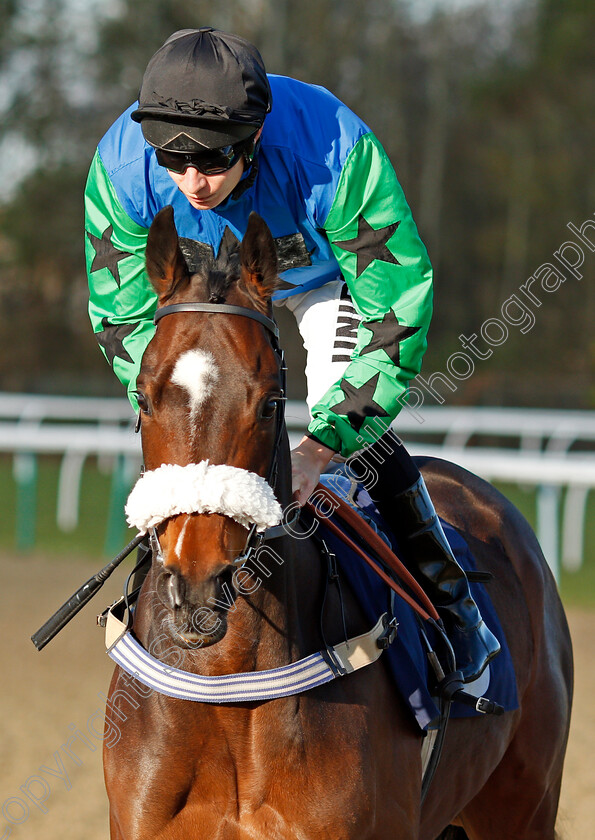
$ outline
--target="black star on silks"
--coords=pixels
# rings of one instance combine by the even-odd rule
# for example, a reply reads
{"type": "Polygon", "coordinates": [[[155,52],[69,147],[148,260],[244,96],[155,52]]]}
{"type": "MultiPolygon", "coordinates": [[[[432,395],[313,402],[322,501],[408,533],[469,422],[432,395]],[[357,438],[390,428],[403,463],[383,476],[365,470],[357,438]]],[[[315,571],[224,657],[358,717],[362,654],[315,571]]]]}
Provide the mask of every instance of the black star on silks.
{"type": "Polygon", "coordinates": [[[128,324],[111,324],[106,316],[102,320],[103,330],[95,334],[99,344],[104,348],[108,362],[113,366],[114,358],[118,357],[127,362],[132,363],[133,360],[125,348],[123,343],[124,339],[134,331],[140,322],[128,324]]]}
{"type": "Polygon", "coordinates": [[[108,268],[113,277],[119,289],[121,285],[121,280],[119,270],[119,261],[133,255],[129,252],[121,251],[115,247],[111,240],[113,232],[113,225],[109,225],[105,230],[100,238],[87,231],[87,235],[92,245],[96,252],[96,256],[93,260],[90,271],[93,272],[103,268],[108,268]]]}
{"type": "Polygon", "coordinates": [[[392,309],[386,313],[381,321],[370,322],[364,321],[363,326],[373,332],[373,336],[369,344],[360,351],[360,356],[379,349],[384,350],[396,367],[400,365],[400,343],[420,330],[420,327],[416,327],[400,324],[392,309]]]}
{"type": "Polygon", "coordinates": [[[356,276],[360,276],[373,260],[377,259],[394,264],[401,265],[386,245],[400,224],[400,221],[376,230],[368,223],[361,213],[358,220],[358,231],[356,239],[332,242],[344,250],[357,254],[357,265],[356,276]]]}
{"type": "Polygon", "coordinates": [[[359,432],[365,420],[371,417],[388,417],[388,413],[379,405],[373,399],[380,373],[379,373],[358,388],[345,379],[340,382],[341,389],[345,395],[345,400],[330,407],[334,413],[347,416],[348,421],[355,430],[359,432]]]}

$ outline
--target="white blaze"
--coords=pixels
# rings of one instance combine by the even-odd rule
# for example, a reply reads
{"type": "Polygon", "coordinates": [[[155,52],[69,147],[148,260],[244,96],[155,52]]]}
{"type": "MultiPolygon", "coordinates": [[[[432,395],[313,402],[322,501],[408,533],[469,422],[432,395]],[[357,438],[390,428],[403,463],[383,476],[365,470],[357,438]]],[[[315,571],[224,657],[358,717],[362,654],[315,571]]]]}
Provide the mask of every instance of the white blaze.
{"type": "Polygon", "coordinates": [[[219,374],[213,357],[210,353],[197,349],[187,351],[181,355],[176,364],[172,376],[173,383],[185,389],[188,393],[190,409],[192,413],[196,412],[200,406],[212,392],[214,385],[219,378],[219,374]]]}
{"type": "Polygon", "coordinates": [[[180,559],[186,530],[190,518],[187,518],[179,534],[176,544],[175,549],[175,553],[179,560],[180,559]]]}

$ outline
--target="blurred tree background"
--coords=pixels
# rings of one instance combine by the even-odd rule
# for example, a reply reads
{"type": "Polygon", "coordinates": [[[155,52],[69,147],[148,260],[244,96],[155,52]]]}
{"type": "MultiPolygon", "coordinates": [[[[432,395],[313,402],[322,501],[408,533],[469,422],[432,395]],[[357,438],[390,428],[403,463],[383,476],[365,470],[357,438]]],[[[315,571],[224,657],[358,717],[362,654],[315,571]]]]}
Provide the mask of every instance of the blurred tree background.
{"type": "MultiPolygon", "coordinates": [[[[175,29],[211,25],[239,33],[258,45],[269,71],[327,86],[368,122],[390,155],[436,269],[436,307],[423,374],[444,370],[449,354],[462,349],[458,336],[478,332],[485,319],[499,316],[502,303],[569,238],[567,223],[580,224],[595,213],[595,63],[595,4],[590,0],[510,0],[498,3],[397,0],[149,0],[1,0],[0,15],[0,389],[85,394],[118,394],[122,391],[95,344],[86,315],[86,279],[84,274],[82,196],[86,172],[98,140],[118,114],[136,97],[146,62],[175,29]]],[[[542,306],[533,308],[537,323],[526,335],[511,325],[509,339],[452,394],[445,392],[450,403],[594,407],[593,374],[595,347],[591,326],[595,320],[595,254],[586,251],[583,281],[570,278],[554,294],[541,293],[542,306]]],[[[294,370],[292,396],[302,396],[296,337],[291,333],[289,354],[294,370]]]]}

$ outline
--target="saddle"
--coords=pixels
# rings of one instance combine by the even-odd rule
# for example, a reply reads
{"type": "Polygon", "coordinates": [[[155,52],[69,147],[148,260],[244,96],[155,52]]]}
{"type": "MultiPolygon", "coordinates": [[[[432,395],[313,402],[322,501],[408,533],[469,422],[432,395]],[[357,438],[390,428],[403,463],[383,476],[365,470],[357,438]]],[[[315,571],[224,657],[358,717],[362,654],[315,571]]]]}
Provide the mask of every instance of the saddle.
{"type": "Polygon", "coordinates": [[[453,527],[442,520],[444,530],[458,562],[465,571],[483,615],[502,646],[502,654],[490,663],[478,680],[463,685],[455,669],[452,649],[434,605],[398,557],[396,539],[385,524],[364,487],[339,471],[323,476],[307,507],[307,514],[319,522],[315,535],[323,553],[332,554],[329,569],[335,565],[358,599],[367,619],[372,620],[389,605],[393,634],[384,640],[390,649],[386,658],[395,684],[421,729],[427,731],[437,726],[446,703],[450,717],[465,717],[483,714],[499,714],[518,707],[515,677],[509,650],[498,618],[484,585],[492,576],[478,571],[467,543],[453,527]],[[490,700],[484,696],[489,689],[490,700]]]}

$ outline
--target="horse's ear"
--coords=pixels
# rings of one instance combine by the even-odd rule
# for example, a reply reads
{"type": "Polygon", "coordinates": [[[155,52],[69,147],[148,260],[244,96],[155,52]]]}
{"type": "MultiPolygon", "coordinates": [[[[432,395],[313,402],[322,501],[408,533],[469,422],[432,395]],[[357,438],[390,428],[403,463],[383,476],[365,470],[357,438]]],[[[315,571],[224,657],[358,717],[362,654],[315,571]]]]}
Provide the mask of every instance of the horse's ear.
{"type": "Polygon", "coordinates": [[[173,207],[167,205],[155,216],[149,231],[146,249],[146,265],[148,276],[160,299],[169,295],[180,282],[188,279],[189,273],[182,253],[179,247],[178,235],[175,227],[173,207]]]}
{"type": "Polygon", "coordinates": [[[240,247],[241,279],[246,289],[256,301],[268,302],[279,283],[277,253],[272,235],[265,221],[256,212],[251,212],[246,231],[240,247]]]}

